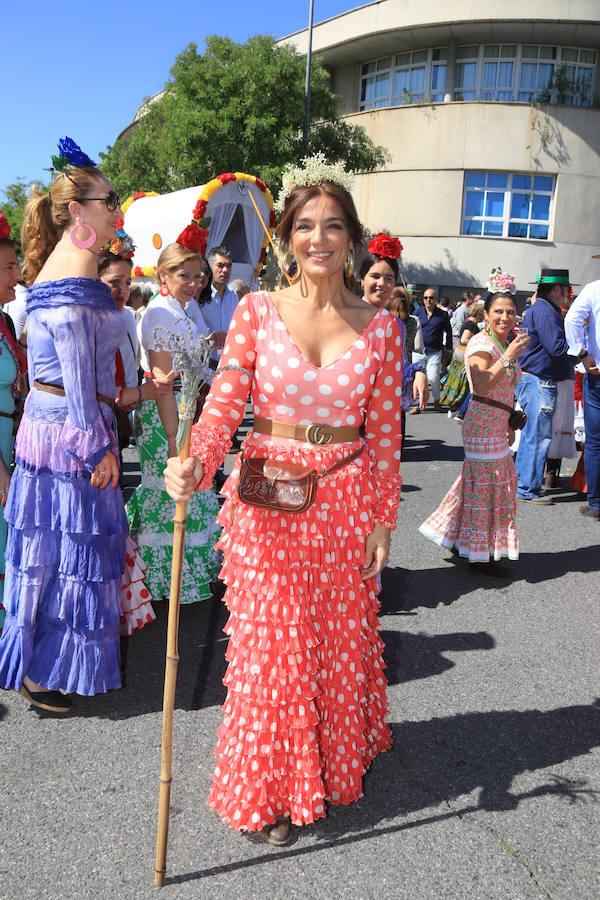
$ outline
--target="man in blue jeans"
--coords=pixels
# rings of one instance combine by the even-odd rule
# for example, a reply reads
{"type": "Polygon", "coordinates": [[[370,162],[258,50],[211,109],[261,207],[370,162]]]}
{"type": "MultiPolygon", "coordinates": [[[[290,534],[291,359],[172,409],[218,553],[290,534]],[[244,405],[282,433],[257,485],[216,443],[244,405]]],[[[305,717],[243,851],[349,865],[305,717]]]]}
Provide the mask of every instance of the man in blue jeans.
{"type": "Polygon", "coordinates": [[[537,280],[537,300],[526,312],[522,326],[528,329],[529,345],[520,358],[520,364],[523,374],[516,388],[517,399],[527,416],[527,423],[522,431],[516,462],[518,481],[517,500],[537,505],[547,505],[553,503],[552,499],[541,494],[547,456],[552,436],[552,421],[556,403],[557,382],[573,377],[574,360],[568,356],[568,347],[560,303],[566,301],[570,287],[569,270],[544,268],[537,280]]]}
{"type": "Polygon", "coordinates": [[[587,504],[580,507],[580,514],[600,522],[600,279],[585,286],[575,300],[566,316],[565,326],[570,352],[578,357],[586,369],[584,384],[584,408],[585,438],[584,461],[587,486],[587,504]]]}
{"type": "Polygon", "coordinates": [[[424,345],[424,353],[413,352],[413,362],[423,365],[434,401],[434,409],[441,410],[440,398],[441,394],[440,378],[441,374],[443,350],[452,351],[452,333],[449,315],[446,311],[437,305],[437,293],[434,288],[428,287],[423,294],[423,306],[416,311],[416,315],[421,325],[424,345]]]}

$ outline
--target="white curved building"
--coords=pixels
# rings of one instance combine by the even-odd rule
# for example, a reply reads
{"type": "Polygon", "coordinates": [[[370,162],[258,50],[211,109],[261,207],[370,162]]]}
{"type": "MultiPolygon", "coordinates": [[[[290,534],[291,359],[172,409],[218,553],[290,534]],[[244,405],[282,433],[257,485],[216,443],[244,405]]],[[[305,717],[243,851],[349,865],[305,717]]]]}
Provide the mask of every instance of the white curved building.
{"type": "MultiPolygon", "coordinates": [[[[339,97],[339,111],[349,122],[363,126],[375,143],[387,146],[391,159],[383,169],[357,177],[355,196],[362,220],[371,231],[387,228],[404,242],[403,267],[406,281],[436,285],[451,298],[468,286],[483,285],[491,268],[498,265],[517,276],[519,291],[525,291],[542,266],[568,267],[575,282],[583,283],[600,277],[600,262],[590,257],[600,251],[600,79],[597,72],[600,47],[600,0],[403,0],[379,0],[315,25],[312,47],[331,73],[332,87],[339,97]]],[[[307,30],[281,39],[306,54],[307,30]]]]}

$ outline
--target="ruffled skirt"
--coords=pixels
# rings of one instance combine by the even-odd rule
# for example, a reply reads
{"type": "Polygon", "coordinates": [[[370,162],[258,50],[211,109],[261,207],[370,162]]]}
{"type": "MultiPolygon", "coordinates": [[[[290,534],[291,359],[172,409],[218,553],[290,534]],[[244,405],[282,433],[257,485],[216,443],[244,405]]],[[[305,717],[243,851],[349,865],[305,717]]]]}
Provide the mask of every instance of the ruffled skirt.
{"type": "Polygon", "coordinates": [[[455,548],[461,557],[466,557],[471,562],[487,562],[507,557],[515,561],[519,556],[519,546],[516,525],[516,501],[517,479],[512,456],[508,455],[500,459],[488,460],[465,459],[461,474],[436,509],[420,527],[419,532],[439,545],[449,549],[455,548]]]}
{"type": "MultiPolygon", "coordinates": [[[[142,403],[140,416],[141,434],[137,437],[142,476],[141,482],[127,503],[127,515],[131,533],[138,546],[139,553],[146,567],[144,580],[151,595],[157,602],[169,597],[172,555],[174,504],[164,489],[163,473],[167,459],[167,441],[155,402],[142,403]]],[[[197,494],[189,501],[182,571],[181,604],[187,604],[204,600],[212,595],[211,584],[218,570],[218,560],[214,547],[220,532],[215,520],[219,511],[219,501],[213,489],[197,494]]]]}
{"type": "Polygon", "coordinates": [[[144,582],[144,577],[146,566],[139,554],[135,542],[128,534],[126,543],[125,566],[122,579],[120,595],[120,630],[121,636],[130,636],[136,631],[155,620],[156,616],[151,602],[152,598],[144,582]]]}
{"type": "Polygon", "coordinates": [[[60,422],[34,421],[24,414],[16,441],[16,462],[5,512],[8,528],[4,603],[7,616],[0,644],[0,687],[18,690],[25,676],[49,689],[88,695],[120,687],[119,640],[119,602],[127,527],[121,490],[110,487],[103,491],[91,486],[89,473],[65,457],[65,471],[58,475],[52,468],[60,463],[60,422]]]}
{"type": "MultiPolygon", "coordinates": [[[[363,796],[363,776],[374,757],[391,746],[391,732],[385,721],[387,706],[375,580],[362,581],[366,535],[374,528],[373,508],[378,494],[365,455],[320,484],[314,505],[303,514],[285,514],[244,505],[237,498],[238,463],[222,492],[228,497],[218,519],[225,529],[218,545],[225,557],[221,577],[227,585],[225,601],[230,614],[225,631],[229,635],[226,703],[216,751],[217,763],[209,804],[234,829],[255,831],[275,822],[278,815],[288,816],[298,825],[310,824],[325,815],[325,802],[347,804],[363,796]]],[[[329,465],[340,451],[300,445],[295,453],[274,440],[247,448],[247,454],[290,460],[307,465],[329,465]]]]}

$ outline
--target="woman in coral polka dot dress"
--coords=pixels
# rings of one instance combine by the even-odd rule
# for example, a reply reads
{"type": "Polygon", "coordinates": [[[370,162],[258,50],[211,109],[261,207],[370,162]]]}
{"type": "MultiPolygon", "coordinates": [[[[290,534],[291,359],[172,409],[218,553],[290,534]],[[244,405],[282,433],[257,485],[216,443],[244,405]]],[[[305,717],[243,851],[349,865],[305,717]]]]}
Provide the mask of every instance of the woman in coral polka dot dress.
{"type": "Polygon", "coordinates": [[[349,251],[359,248],[363,233],[350,195],[340,182],[339,166],[321,165],[328,177],[316,180],[309,168],[294,171],[295,183],[285,198],[278,237],[294,256],[300,276],[294,285],[273,294],[262,292],[245,296],[235,312],[217,375],[192,438],[192,457],[184,463],[170,458],[166,474],[167,489],[174,499],[186,499],[209,486],[240,422],[249,390],[256,422],[244,445],[243,456],[298,463],[321,471],[358,450],[358,456],[319,480],[315,503],[303,513],[289,513],[247,505],[238,497],[239,459],[223,490],[226,500],[219,518],[224,530],[218,546],[223,550],[229,642],[226,698],[210,804],[233,829],[257,832],[270,843],[281,846],[292,840],[292,825],[309,825],[326,814],[326,803],[348,804],[363,796],[363,777],[373,759],[391,745],[378,617],[377,578],[386,562],[400,494],[400,409],[402,354],[399,330],[387,310],[371,308],[346,287],[345,267],[349,251]],[[330,436],[328,444],[310,443],[309,436],[330,436]],[[365,423],[365,441],[357,429],[365,423]]]}

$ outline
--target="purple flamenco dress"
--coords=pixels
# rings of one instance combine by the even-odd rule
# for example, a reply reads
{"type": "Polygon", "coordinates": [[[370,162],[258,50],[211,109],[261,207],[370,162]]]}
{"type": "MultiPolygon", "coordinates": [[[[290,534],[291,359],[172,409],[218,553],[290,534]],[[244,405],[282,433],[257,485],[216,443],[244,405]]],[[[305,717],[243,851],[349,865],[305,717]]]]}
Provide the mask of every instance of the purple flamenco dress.
{"type": "Polygon", "coordinates": [[[109,405],[97,400],[96,394],[115,396],[115,351],[125,335],[109,289],[95,278],[71,278],[33,285],[27,293],[29,377],[31,388],[15,444],[15,467],[5,511],[8,528],[5,589],[6,622],[0,643],[0,688],[19,690],[25,676],[49,689],[88,695],[120,687],[119,642],[119,592],[123,570],[127,526],[121,491],[110,486],[103,490],[91,486],[91,472],[109,449],[118,455],[114,433],[114,417],[109,405]],[[65,397],[35,389],[33,382],[65,386],[65,397]]]}

